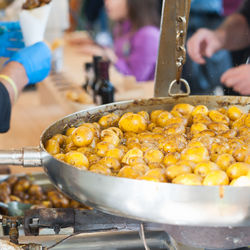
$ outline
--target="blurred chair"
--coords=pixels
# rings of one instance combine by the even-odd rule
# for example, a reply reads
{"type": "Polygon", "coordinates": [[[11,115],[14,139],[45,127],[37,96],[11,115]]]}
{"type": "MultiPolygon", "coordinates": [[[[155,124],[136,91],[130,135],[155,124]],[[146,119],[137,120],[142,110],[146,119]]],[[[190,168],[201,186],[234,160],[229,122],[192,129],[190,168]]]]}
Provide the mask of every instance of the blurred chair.
{"type": "Polygon", "coordinates": [[[110,30],[108,17],[104,6],[104,1],[102,0],[85,0],[82,6],[81,15],[84,20],[85,20],[85,29],[88,30],[92,37],[95,42],[101,46],[110,47],[112,47],[113,43],[113,42],[110,30]]]}

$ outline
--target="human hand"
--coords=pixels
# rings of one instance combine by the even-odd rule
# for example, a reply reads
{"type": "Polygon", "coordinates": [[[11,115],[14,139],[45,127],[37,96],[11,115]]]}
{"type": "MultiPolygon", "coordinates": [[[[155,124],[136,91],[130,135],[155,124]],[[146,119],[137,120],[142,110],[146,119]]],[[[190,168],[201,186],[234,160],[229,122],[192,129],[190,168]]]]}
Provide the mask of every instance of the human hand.
{"type": "Polygon", "coordinates": [[[190,56],[192,60],[196,62],[197,63],[202,64],[206,63],[204,57],[206,57],[210,58],[215,52],[223,48],[222,42],[220,38],[219,33],[208,29],[203,28],[201,29],[200,29],[188,40],[187,45],[187,49],[190,56]]]}
{"type": "Polygon", "coordinates": [[[114,64],[116,63],[118,59],[116,54],[115,54],[114,50],[113,50],[110,48],[105,48],[103,53],[103,57],[108,60],[114,64]]]}
{"type": "Polygon", "coordinates": [[[230,69],[223,74],[221,78],[221,81],[225,86],[233,88],[233,90],[238,92],[243,95],[250,95],[250,66],[249,64],[246,64],[230,69]]]}
{"type": "Polygon", "coordinates": [[[25,69],[27,76],[29,80],[29,84],[34,84],[41,81],[47,77],[50,71],[51,67],[51,56],[52,58],[51,52],[48,46],[43,42],[38,42],[38,43],[20,50],[13,55],[7,63],[13,61],[15,61],[21,64],[22,64],[25,69]]]}
{"type": "Polygon", "coordinates": [[[5,57],[9,58],[15,54],[18,49],[23,48],[24,46],[23,38],[19,22],[0,22],[0,57],[5,57]]]}

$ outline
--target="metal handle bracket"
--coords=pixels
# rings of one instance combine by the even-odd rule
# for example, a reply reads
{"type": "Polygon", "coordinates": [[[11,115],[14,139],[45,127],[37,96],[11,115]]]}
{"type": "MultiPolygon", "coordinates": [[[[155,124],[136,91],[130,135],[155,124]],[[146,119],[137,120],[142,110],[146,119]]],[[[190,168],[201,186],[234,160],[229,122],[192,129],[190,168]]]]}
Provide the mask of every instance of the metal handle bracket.
{"type": "Polygon", "coordinates": [[[174,88],[174,85],[178,83],[177,80],[172,81],[169,87],[169,88],[168,92],[169,96],[174,97],[182,97],[189,96],[191,91],[190,88],[190,87],[187,81],[186,80],[181,78],[179,82],[180,83],[178,84],[183,83],[186,89],[186,92],[182,93],[181,92],[179,93],[172,93],[172,89],[174,88]]]}
{"type": "Polygon", "coordinates": [[[161,32],[159,49],[158,56],[155,79],[155,96],[158,97],[166,96],[168,93],[170,97],[171,96],[187,96],[191,88],[187,87],[187,93],[172,94],[172,90],[175,90],[176,93],[178,89],[174,83],[182,81],[181,77],[183,66],[186,60],[186,52],[185,45],[187,33],[187,25],[188,25],[191,0],[164,0],[163,6],[161,26],[161,32]],[[174,78],[175,82],[173,83],[174,78]]]}
{"type": "Polygon", "coordinates": [[[38,147],[35,147],[31,148],[25,148],[18,150],[0,150],[0,165],[20,165],[26,167],[41,167],[42,165],[42,152],[40,148],[38,147]]]}

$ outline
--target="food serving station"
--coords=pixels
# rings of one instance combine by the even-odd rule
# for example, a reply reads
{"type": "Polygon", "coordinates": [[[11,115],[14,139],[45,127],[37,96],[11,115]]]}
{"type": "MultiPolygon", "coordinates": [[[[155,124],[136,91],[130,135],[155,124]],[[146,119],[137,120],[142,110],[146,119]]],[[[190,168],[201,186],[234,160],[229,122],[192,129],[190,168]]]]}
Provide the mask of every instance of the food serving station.
{"type": "MultiPolygon", "coordinates": [[[[250,109],[250,97],[189,96],[190,92],[189,85],[185,80],[180,78],[186,54],[185,45],[186,33],[191,0],[165,0],[163,7],[163,15],[161,27],[161,36],[155,86],[155,98],[143,100],[135,100],[109,104],[82,111],[68,116],[54,123],[42,134],[39,147],[35,148],[25,148],[20,150],[0,151],[0,164],[31,166],[42,166],[51,181],[57,188],[70,197],[97,210],[58,209],[42,209],[26,211],[23,217],[2,217],[1,221],[4,226],[10,228],[10,235],[12,242],[18,243],[18,227],[22,228],[27,236],[20,236],[19,244],[25,242],[24,249],[66,249],[70,247],[76,249],[179,249],[177,242],[193,248],[226,249],[233,249],[250,245],[250,187],[214,186],[191,186],[133,180],[101,175],[73,168],[67,164],[51,156],[45,149],[45,142],[55,134],[62,133],[71,126],[76,126],[83,122],[95,122],[103,115],[114,112],[120,115],[126,112],[138,112],[144,110],[150,112],[156,109],[170,110],[176,103],[188,103],[194,105],[202,104],[210,108],[218,108],[233,105],[239,106],[247,113],[250,109]],[[62,229],[71,227],[73,231],[69,232],[68,245],[64,248],[58,244],[47,244],[51,239],[52,235],[45,239],[39,233],[39,229],[46,228],[52,228],[56,234],[62,229]],[[37,241],[42,238],[42,242],[33,245],[28,243],[37,241]],[[185,91],[180,90],[184,84],[185,91]],[[29,237],[35,234],[35,238],[29,237]]],[[[53,240],[59,242],[60,234],[53,240]]]]}

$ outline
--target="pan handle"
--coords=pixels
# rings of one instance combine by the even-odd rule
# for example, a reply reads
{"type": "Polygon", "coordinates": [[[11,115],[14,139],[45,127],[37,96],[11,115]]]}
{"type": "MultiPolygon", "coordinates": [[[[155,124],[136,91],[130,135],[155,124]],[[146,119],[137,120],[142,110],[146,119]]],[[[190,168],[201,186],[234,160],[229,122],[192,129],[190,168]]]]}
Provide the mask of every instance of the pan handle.
{"type": "Polygon", "coordinates": [[[42,150],[38,147],[34,147],[32,148],[25,148],[18,150],[0,150],[0,165],[20,165],[26,167],[41,167],[42,165],[42,150]]]}
{"type": "Polygon", "coordinates": [[[169,96],[174,97],[182,97],[189,96],[191,92],[189,84],[185,79],[181,78],[180,81],[180,83],[183,83],[186,89],[186,92],[182,93],[172,93],[172,89],[173,89],[175,84],[177,84],[177,81],[176,80],[172,81],[169,87],[168,92],[169,96]]]}

